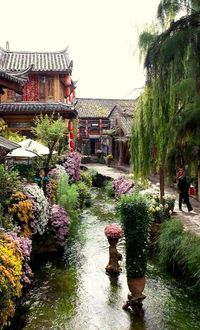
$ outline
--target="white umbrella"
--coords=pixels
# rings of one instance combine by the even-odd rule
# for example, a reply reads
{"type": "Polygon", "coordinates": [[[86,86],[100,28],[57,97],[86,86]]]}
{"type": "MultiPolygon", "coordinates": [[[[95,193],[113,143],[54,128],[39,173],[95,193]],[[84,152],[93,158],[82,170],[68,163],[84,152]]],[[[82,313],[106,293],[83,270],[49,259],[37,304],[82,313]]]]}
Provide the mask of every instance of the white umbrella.
{"type": "Polygon", "coordinates": [[[21,147],[12,151],[8,154],[7,153],[7,157],[11,157],[24,158],[33,158],[38,156],[34,153],[34,152],[26,150],[24,147],[21,147]]]}
{"type": "MultiPolygon", "coordinates": [[[[48,155],[49,153],[49,148],[41,144],[36,141],[29,139],[27,139],[20,142],[19,141],[19,145],[20,145],[27,150],[33,152],[37,155],[40,156],[44,155],[48,155]]],[[[53,153],[55,154],[56,152],[54,151],[53,153]]]]}

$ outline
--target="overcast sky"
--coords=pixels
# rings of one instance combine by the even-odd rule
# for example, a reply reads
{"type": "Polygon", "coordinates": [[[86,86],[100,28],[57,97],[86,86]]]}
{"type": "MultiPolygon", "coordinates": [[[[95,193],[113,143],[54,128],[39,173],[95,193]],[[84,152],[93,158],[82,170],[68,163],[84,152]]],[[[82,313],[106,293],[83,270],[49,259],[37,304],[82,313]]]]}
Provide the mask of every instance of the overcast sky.
{"type": "Polygon", "coordinates": [[[0,47],[5,48],[6,41],[9,41],[10,49],[15,50],[42,51],[54,51],[61,50],[69,45],[69,57],[74,61],[73,76],[73,80],[78,80],[77,89],[77,97],[104,98],[134,98],[138,96],[138,91],[132,92],[134,88],[138,88],[144,86],[144,74],[142,62],[139,66],[139,58],[137,50],[138,33],[142,31],[145,25],[155,20],[157,7],[160,0],[4,0],[0,0],[1,8],[0,29],[1,33],[0,42],[0,47]]]}

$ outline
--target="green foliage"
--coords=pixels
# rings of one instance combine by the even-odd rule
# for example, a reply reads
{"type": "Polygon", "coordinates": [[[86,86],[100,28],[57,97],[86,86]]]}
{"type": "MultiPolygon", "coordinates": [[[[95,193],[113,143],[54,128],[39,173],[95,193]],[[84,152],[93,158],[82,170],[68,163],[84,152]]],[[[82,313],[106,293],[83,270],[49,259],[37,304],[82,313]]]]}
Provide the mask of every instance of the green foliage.
{"type": "Polygon", "coordinates": [[[99,156],[101,157],[98,158],[98,162],[101,164],[106,164],[106,161],[103,154],[99,156]]]}
{"type": "Polygon", "coordinates": [[[26,178],[28,180],[33,180],[34,177],[37,171],[34,165],[32,163],[31,165],[25,164],[14,164],[13,169],[19,173],[19,174],[22,178],[26,178]]]}
{"type": "Polygon", "coordinates": [[[126,257],[127,277],[130,278],[141,277],[145,275],[147,263],[147,239],[150,221],[148,213],[148,207],[145,198],[136,193],[131,195],[127,194],[122,196],[120,202],[119,206],[124,233],[126,241],[126,257]]]}
{"type": "Polygon", "coordinates": [[[185,232],[181,221],[177,220],[171,220],[166,222],[162,225],[162,229],[161,234],[159,238],[159,259],[161,264],[165,267],[169,269],[174,273],[178,273],[182,275],[186,282],[196,286],[197,293],[200,293],[200,237],[192,233],[185,232]]]}
{"type": "Polygon", "coordinates": [[[64,136],[66,132],[66,126],[64,120],[59,115],[57,119],[55,119],[54,115],[49,116],[46,114],[45,116],[41,115],[37,117],[36,118],[34,122],[35,126],[32,131],[37,135],[37,138],[49,148],[49,155],[47,156],[46,165],[45,167],[49,168],[49,164],[52,158],[53,150],[59,148],[59,144],[61,146],[64,136]]]}
{"type": "Polygon", "coordinates": [[[108,196],[110,197],[114,197],[115,196],[115,192],[113,186],[112,181],[108,181],[105,186],[105,190],[108,196]]]}
{"type": "Polygon", "coordinates": [[[0,164],[0,200],[2,205],[6,204],[7,200],[13,192],[19,189],[21,183],[20,180],[19,175],[17,171],[11,171],[5,170],[4,165],[0,164]]]}
{"type": "Polygon", "coordinates": [[[147,82],[143,93],[137,103],[134,123],[132,131],[131,148],[131,157],[136,177],[145,177],[154,171],[159,172],[160,169],[166,172],[173,154],[173,160],[178,160],[180,152],[184,161],[187,157],[187,151],[190,150],[190,163],[194,163],[197,169],[200,146],[199,134],[200,130],[199,112],[200,90],[199,82],[200,76],[199,53],[200,36],[199,29],[200,24],[199,15],[195,10],[200,10],[200,4],[198,1],[176,0],[162,0],[158,9],[158,17],[162,20],[162,25],[160,31],[164,28],[162,33],[158,33],[154,30],[148,29],[140,35],[139,45],[142,55],[145,55],[144,65],[147,71],[147,82]],[[186,9],[187,15],[176,20],[177,14],[182,9],[186,9]]]}
{"type": "Polygon", "coordinates": [[[90,154],[89,140],[86,140],[84,145],[83,146],[83,155],[89,156],[90,154]]]}
{"type": "Polygon", "coordinates": [[[81,170],[80,173],[80,180],[84,183],[85,183],[88,188],[91,188],[92,186],[92,173],[90,171],[86,170],[81,170]]]}
{"type": "Polygon", "coordinates": [[[200,5],[199,0],[162,0],[159,5],[158,8],[157,12],[157,16],[163,26],[164,24],[165,26],[173,21],[178,13],[182,10],[186,11],[188,14],[198,10],[200,10],[200,5]]]}
{"type": "Polygon", "coordinates": [[[78,197],[80,208],[84,208],[82,207],[86,204],[85,203],[89,204],[90,198],[91,200],[91,195],[89,191],[88,187],[84,182],[80,182],[80,180],[76,185],[78,193],[78,197]]]}
{"type": "Polygon", "coordinates": [[[2,132],[2,136],[7,139],[17,143],[23,141],[24,139],[24,137],[18,133],[17,132],[13,132],[9,130],[5,130],[7,131],[2,132]]]}
{"type": "Polygon", "coordinates": [[[62,205],[69,215],[70,219],[72,222],[77,219],[77,218],[79,214],[79,199],[78,201],[79,196],[78,192],[77,187],[75,184],[69,185],[69,180],[67,175],[61,175],[60,180],[59,178],[56,194],[56,201],[61,207],[62,205]]]}

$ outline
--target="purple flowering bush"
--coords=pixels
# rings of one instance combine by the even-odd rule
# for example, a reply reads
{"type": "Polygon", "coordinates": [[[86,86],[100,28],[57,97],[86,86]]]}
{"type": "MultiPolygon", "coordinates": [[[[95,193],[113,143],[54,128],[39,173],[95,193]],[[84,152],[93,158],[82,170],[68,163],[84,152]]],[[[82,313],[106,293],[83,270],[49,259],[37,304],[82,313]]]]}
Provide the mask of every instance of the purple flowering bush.
{"type": "Polygon", "coordinates": [[[69,177],[69,181],[70,183],[75,182],[79,180],[80,180],[80,167],[81,157],[79,153],[77,152],[71,152],[66,155],[64,164],[63,165],[67,174],[69,177]]]}
{"type": "Polygon", "coordinates": [[[114,223],[112,224],[110,224],[105,227],[104,232],[106,236],[108,239],[111,238],[116,238],[118,239],[122,237],[123,233],[123,232],[122,228],[118,225],[114,223]]]}
{"type": "Polygon", "coordinates": [[[115,194],[115,198],[117,198],[117,199],[123,194],[127,193],[131,193],[133,192],[134,182],[130,179],[124,176],[120,176],[113,180],[112,185],[113,183],[113,187],[115,194]]]}
{"type": "Polygon", "coordinates": [[[69,220],[68,215],[64,208],[62,206],[55,204],[53,204],[51,210],[51,215],[49,221],[49,225],[52,230],[53,234],[57,244],[61,246],[63,246],[65,242],[66,237],[68,233],[69,220]]]}
{"type": "Polygon", "coordinates": [[[22,236],[18,236],[16,232],[9,232],[9,234],[17,243],[20,249],[22,257],[22,276],[21,283],[24,284],[29,284],[30,282],[30,280],[33,275],[32,271],[29,265],[30,257],[32,249],[32,240],[26,237],[22,236]]]}

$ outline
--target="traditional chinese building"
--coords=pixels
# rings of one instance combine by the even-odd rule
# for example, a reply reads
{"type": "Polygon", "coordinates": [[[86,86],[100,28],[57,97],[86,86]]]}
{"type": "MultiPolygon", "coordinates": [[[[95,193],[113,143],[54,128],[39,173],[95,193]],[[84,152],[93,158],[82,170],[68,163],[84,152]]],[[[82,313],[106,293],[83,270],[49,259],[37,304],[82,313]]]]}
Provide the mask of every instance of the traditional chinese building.
{"type": "MultiPolygon", "coordinates": [[[[4,119],[7,125],[9,130],[17,131],[28,137],[32,136],[31,130],[33,125],[34,117],[40,114],[50,114],[54,113],[55,116],[59,114],[66,120],[66,125],[72,132],[73,128],[73,121],[77,116],[73,101],[75,96],[75,90],[76,86],[71,77],[73,65],[72,61],[70,61],[67,49],[57,52],[38,52],[10,51],[7,46],[7,49],[0,48],[0,69],[7,74],[11,74],[18,79],[18,75],[28,75],[28,80],[25,84],[23,90],[23,94],[18,90],[4,89],[4,94],[1,98],[0,111],[0,117],[4,119]]],[[[75,142],[71,142],[72,147],[75,142]]],[[[73,135],[71,131],[71,140],[73,135]]]]}
{"type": "Polygon", "coordinates": [[[105,154],[112,153],[115,162],[122,164],[128,164],[130,159],[129,146],[133,114],[135,107],[135,100],[107,99],[77,98],[77,99],[76,109],[77,109],[79,120],[79,147],[84,154],[95,155],[100,148],[105,154]]]}
{"type": "MultiPolygon", "coordinates": [[[[0,101],[3,94],[4,96],[5,90],[5,89],[9,89],[19,94],[22,94],[24,85],[27,80],[22,78],[16,77],[10,74],[9,74],[2,70],[0,70],[0,101]]],[[[4,161],[7,154],[11,151],[15,149],[20,147],[19,145],[11,141],[4,138],[5,137],[0,136],[0,163],[4,161]]],[[[2,125],[4,125],[4,121],[0,121],[0,132],[1,134],[2,125]]]]}
{"type": "Polygon", "coordinates": [[[129,164],[130,160],[130,147],[131,131],[133,123],[134,113],[136,102],[136,100],[119,100],[116,105],[111,112],[109,116],[111,131],[110,130],[111,144],[110,149],[115,161],[116,159],[119,165],[124,164],[129,164]]]}
{"type": "Polygon", "coordinates": [[[79,123],[79,141],[78,145],[83,154],[96,155],[98,150],[102,150],[106,154],[108,153],[109,143],[109,137],[107,132],[110,127],[110,122],[108,117],[115,104],[113,100],[102,99],[84,98],[77,98],[76,109],[78,113],[79,123]]]}

